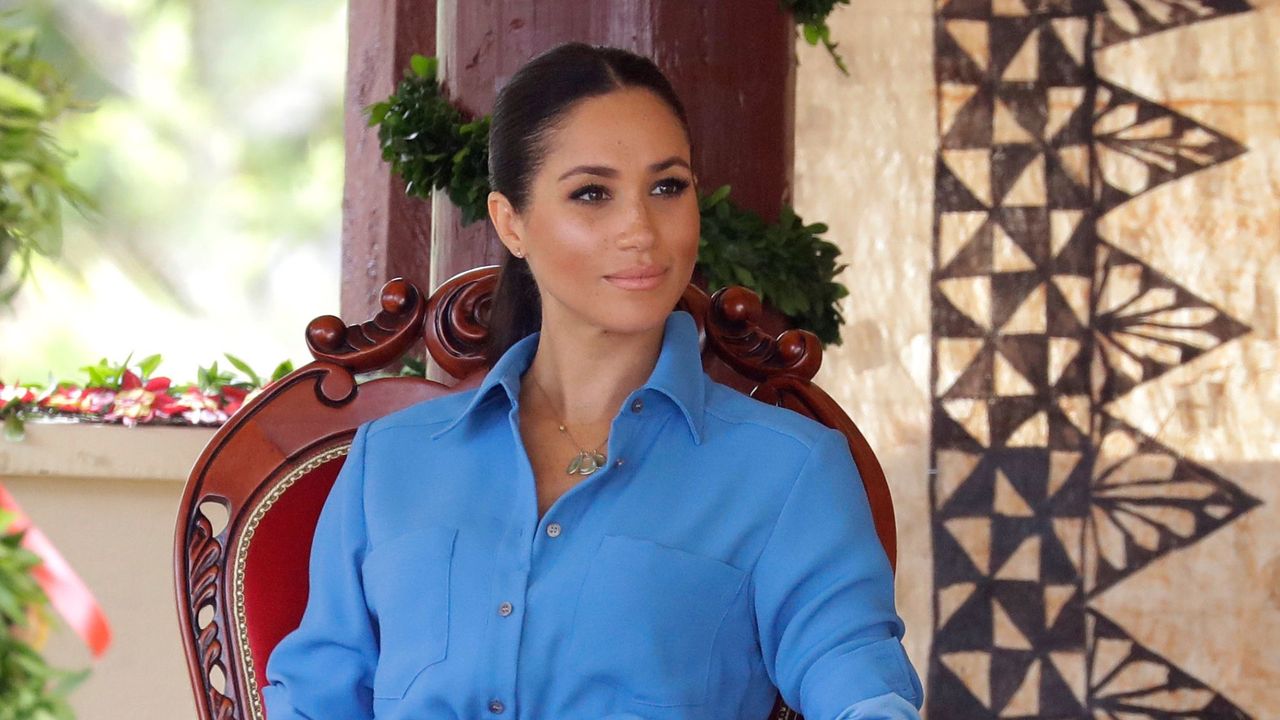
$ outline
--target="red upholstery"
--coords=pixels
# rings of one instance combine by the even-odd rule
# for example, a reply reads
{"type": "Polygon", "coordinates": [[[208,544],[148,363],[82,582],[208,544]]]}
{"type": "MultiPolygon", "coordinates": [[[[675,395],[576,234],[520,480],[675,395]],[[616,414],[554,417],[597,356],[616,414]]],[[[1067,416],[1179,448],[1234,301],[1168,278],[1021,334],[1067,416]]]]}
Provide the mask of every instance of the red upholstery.
{"type": "Polygon", "coordinates": [[[279,641],[300,623],[308,595],[307,578],[312,540],[318,516],[346,456],[327,462],[304,474],[280,496],[258,524],[246,555],[244,570],[244,610],[250,656],[255,659],[254,673],[259,694],[265,685],[266,660],[279,641]]]}

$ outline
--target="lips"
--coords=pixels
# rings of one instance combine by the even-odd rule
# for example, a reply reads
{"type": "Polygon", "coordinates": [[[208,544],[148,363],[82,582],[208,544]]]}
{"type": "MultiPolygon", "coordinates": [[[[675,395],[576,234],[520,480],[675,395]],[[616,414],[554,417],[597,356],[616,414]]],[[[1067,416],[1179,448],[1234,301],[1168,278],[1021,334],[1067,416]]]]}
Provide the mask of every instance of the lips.
{"type": "Polygon", "coordinates": [[[604,277],[607,281],[618,287],[629,290],[652,290],[661,284],[668,269],[657,266],[644,266],[638,268],[634,268],[604,277]]]}

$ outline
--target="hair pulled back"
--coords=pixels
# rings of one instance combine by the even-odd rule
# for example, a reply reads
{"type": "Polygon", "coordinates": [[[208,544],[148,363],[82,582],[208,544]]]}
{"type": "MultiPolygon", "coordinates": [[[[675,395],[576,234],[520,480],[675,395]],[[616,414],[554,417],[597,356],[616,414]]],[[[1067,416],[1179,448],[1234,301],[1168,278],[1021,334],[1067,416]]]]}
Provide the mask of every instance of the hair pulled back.
{"type": "MultiPolygon", "coordinates": [[[[625,88],[649,89],[669,106],[689,134],[685,110],[667,78],[650,59],[625,50],[574,42],[562,44],[538,55],[516,72],[497,95],[491,121],[489,143],[489,181],[492,189],[505,195],[518,213],[527,208],[532,182],[546,154],[548,138],[564,115],[580,101],[625,88]]],[[[503,256],[489,313],[489,335],[485,354],[490,367],[515,343],[540,329],[541,321],[541,297],[527,261],[508,252],[503,256]]]]}

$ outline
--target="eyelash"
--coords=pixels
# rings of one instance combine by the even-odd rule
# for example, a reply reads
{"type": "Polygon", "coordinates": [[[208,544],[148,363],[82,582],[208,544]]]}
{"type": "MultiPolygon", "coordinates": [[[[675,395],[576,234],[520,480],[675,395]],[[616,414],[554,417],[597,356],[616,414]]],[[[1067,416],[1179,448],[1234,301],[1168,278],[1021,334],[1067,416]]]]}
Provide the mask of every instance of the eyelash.
{"type": "MultiPolygon", "coordinates": [[[[672,187],[672,192],[660,193],[660,196],[675,197],[679,196],[690,186],[690,182],[679,178],[671,177],[659,181],[655,187],[666,185],[672,187]]],[[[607,189],[600,184],[591,184],[578,189],[569,196],[571,200],[587,204],[595,204],[600,200],[589,200],[582,197],[585,193],[592,192],[607,193],[607,189]]]]}

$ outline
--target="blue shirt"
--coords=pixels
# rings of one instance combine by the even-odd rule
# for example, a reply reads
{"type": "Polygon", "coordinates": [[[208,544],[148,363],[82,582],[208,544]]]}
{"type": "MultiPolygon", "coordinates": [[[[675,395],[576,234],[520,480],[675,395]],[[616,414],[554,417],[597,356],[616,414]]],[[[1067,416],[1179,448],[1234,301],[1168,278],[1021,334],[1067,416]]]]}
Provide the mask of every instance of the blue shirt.
{"type": "Polygon", "coordinates": [[[519,433],[519,384],[536,351],[538,332],[506,351],[477,388],[426,401],[360,426],[317,525],[311,558],[309,600],[299,628],[284,638],[269,659],[264,696],[269,720],[516,718],[524,720],[766,720],[778,693],[808,720],[915,720],[923,698],[920,682],[899,641],[905,628],[895,609],[892,572],[873,527],[868,501],[843,435],[793,411],[767,405],[711,380],[702,369],[697,328],[690,314],[676,310],[666,320],[660,356],[647,382],[628,396],[611,423],[606,467],[582,479],[538,518],[534,476],[519,433]]]}

